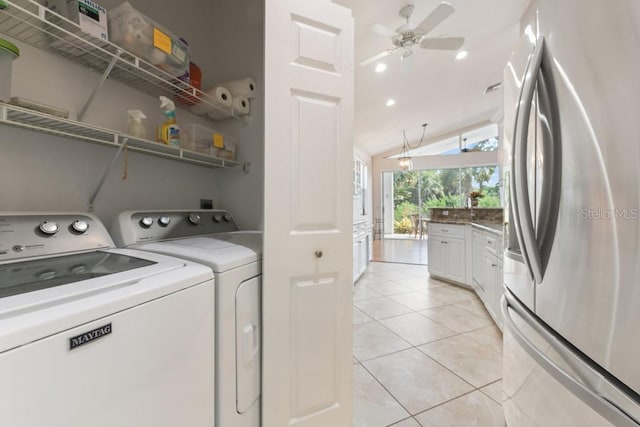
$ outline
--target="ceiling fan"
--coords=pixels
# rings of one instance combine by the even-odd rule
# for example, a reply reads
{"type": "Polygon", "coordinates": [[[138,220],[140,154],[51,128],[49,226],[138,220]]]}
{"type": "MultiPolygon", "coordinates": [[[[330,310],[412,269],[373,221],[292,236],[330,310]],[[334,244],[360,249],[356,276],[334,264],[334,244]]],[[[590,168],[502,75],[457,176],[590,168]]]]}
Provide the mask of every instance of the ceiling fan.
{"type": "Polygon", "coordinates": [[[418,45],[422,48],[427,49],[452,50],[457,50],[464,44],[464,37],[452,37],[426,38],[425,36],[453,13],[455,9],[450,3],[442,2],[417,26],[413,25],[410,20],[414,10],[414,4],[409,4],[401,8],[398,15],[405,20],[405,23],[393,31],[380,24],[371,24],[368,28],[377,34],[391,38],[393,47],[360,62],[361,67],[377,61],[397,51],[401,51],[401,59],[405,59],[413,54],[413,46],[418,45]]]}

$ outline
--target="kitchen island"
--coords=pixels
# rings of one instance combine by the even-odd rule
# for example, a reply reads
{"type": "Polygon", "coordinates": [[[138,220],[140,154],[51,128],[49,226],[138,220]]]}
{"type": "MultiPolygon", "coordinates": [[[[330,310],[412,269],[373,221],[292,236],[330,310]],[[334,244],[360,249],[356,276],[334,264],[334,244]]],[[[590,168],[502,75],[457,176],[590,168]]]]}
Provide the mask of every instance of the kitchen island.
{"type": "Polygon", "coordinates": [[[431,276],[461,286],[474,289],[498,326],[502,329],[502,321],[500,309],[500,299],[502,294],[503,278],[502,262],[503,228],[502,209],[431,209],[431,218],[428,223],[428,268],[431,276]]]}

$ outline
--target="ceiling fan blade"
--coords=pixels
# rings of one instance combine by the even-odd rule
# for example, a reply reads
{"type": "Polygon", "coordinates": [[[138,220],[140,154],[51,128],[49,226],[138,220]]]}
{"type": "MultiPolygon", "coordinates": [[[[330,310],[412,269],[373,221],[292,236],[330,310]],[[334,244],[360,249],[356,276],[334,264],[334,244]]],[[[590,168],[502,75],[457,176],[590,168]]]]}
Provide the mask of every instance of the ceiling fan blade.
{"type": "Polygon", "coordinates": [[[454,7],[450,4],[446,2],[442,2],[416,27],[424,32],[424,34],[428,34],[431,31],[455,11],[454,7]]]}
{"type": "Polygon", "coordinates": [[[388,49],[364,60],[359,63],[360,66],[365,66],[369,64],[373,63],[387,56],[395,51],[395,49],[388,49]]]}
{"type": "Polygon", "coordinates": [[[429,38],[423,39],[420,45],[423,48],[428,49],[451,50],[457,50],[463,45],[465,40],[464,37],[444,37],[442,38],[429,38]]]}
{"type": "Polygon", "coordinates": [[[375,24],[370,24],[368,27],[369,30],[379,35],[386,37],[392,37],[396,35],[397,34],[393,31],[380,24],[374,23],[375,24]]]}

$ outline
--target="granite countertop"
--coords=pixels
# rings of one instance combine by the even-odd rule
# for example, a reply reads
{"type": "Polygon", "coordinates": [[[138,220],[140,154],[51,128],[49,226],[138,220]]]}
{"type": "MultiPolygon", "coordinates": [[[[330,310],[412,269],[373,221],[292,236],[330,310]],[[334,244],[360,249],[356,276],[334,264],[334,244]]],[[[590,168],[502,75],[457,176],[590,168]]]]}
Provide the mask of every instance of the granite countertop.
{"type": "Polygon", "coordinates": [[[452,224],[456,224],[465,225],[469,224],[485,231],[493,232],[493,233],[501,235],[503,234],[503,224],[487,221],[462,219],[454,220],[427,220],[431,223],[452,224]]]}

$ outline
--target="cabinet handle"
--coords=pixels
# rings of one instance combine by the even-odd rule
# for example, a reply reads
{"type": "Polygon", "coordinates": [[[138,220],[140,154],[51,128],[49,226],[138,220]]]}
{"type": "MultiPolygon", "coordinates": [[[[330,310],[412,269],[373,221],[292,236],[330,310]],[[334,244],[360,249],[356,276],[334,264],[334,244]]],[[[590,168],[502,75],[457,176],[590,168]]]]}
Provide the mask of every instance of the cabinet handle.
{"type": "Polygon", "coordinates": [[[493,264],[492,262],[491,266],[493,267],[497,267],[497,264],[493,264]]]}
{"type": "Polygon", "coordinates": [[[317,258],[321,258],[323,256],[323,252],[321,250],[317,250],[315,251],[315,255],[317,258]]]}
{"type": "Polygon", "coordinates": [[[448,232],[450,230],[446,229],[443,229],[440,231],[444,232],[448,232]]]}
{"type": "Polygon", "coordinates": [[[442,244],[448,244],[448,242],[446,241],[441,241],[442,244]]]}

